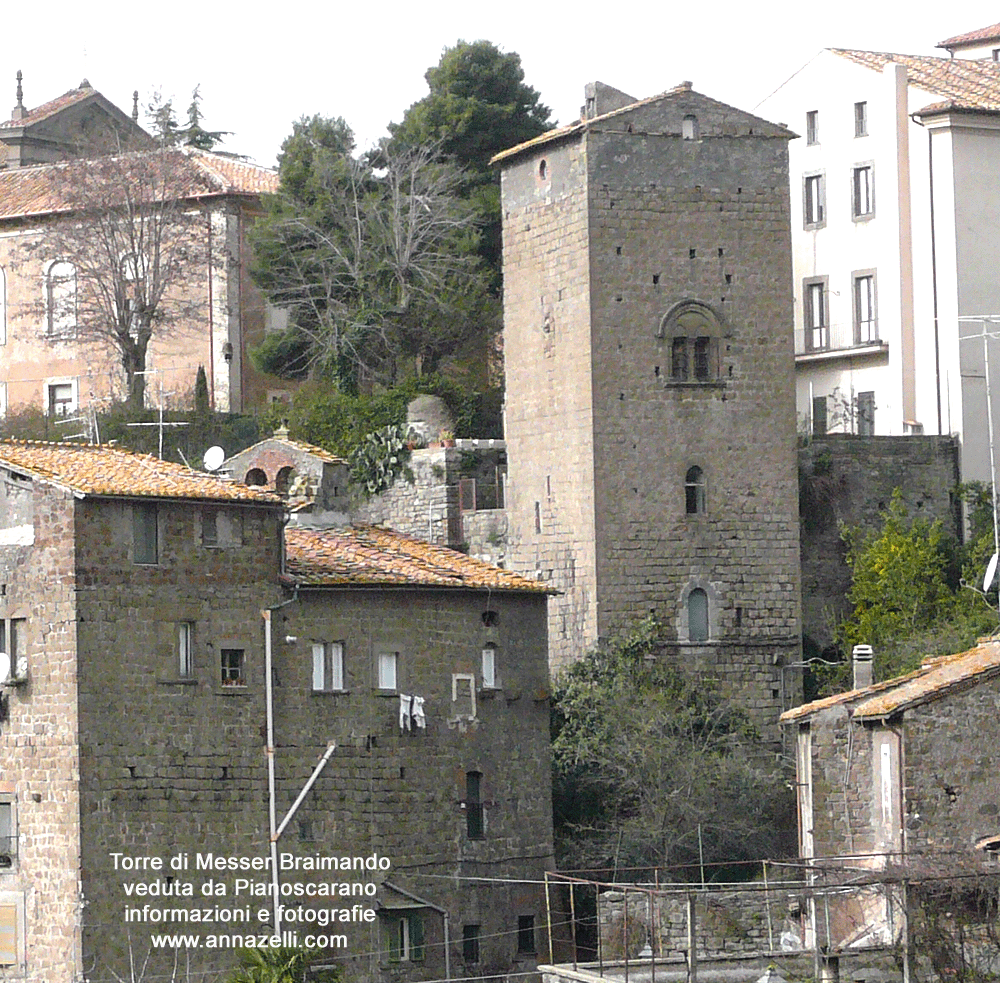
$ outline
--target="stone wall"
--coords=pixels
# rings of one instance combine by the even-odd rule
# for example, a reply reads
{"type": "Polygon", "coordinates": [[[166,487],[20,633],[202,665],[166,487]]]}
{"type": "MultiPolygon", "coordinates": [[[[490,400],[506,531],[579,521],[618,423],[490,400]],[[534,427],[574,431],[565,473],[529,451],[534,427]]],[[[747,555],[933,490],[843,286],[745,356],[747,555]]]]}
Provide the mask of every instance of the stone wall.
{"type": "Polygon", "coordinates": [[[30,536],[19,535],[19,545],[0,545],[0,630],[9,631],[12,619],[24,619],[20,638],[27,661],[26,682],[0,687],[7,719],[0,718],[0,801],[12,804],[16,837],[12,866],[0,868],[0,904],[14,904],[18,909],[17,923],[21,964],[0,970],[0,979],[14,978],[32,983],[70,983],[80,977],[84,965],[80,948],[80,922],[84,906],[79,883],[81,848],[79,830],[80,807],[75,620],[77,613],[72,531],[74,502],[71,492],[30,482],[3,471],[4,524],[21,528],[29,522],[30,536]]]}
{"type": "MultiPolygon", "coordinates": [[[[253,858],[269,853],[263,608],[276,605],[272,624],[277,818],[282,819],[331,743],[336,750],[279,842],[280,851],[298,858],[380,855],[391,867],[369,874],[309,871],[282,876],[282,883],[377,882],[377,895],[360,899],[379,917],[329,929],[346,935],[347,948],[336,951],[351,980],[440,979],[445,967],[443,910],[450,915],[450,963],[464,975],[531,971],[537,954],[518,950],[520,919],[533,919],[535,945],[547,950],[541,877],[552,864],[546,597],[533,593],[404,589],[302,590],[293,597],[279,587],[281,510],[273,507],[158,501],[158,563],[134,563],[134,510],[150,502],[73,497],[36,482],[19,489],[6,483],[15,530],[32,520],[35,544],[0,547],[5,616],[29,618],[29,681],[9,691],[10,719],[0,723],[0,797],[16,797],[22,846],[12,870],[0,870],[0,904],[19,895],[26,913],[29,979],[34,983],[75,983],[84,966],[98,976],[125,972],[131,954],[145,960],[151,935],[165,926],[125,917],[145,906],[173,910],[248,907],[253,925],[173,924],[164,929],[202,936],[259,928],[257,910],[272,908],[267,895],[233,901],[236,873],[195,870],[197,854],[253,858]],[[418,960],[392,963],[388,940],[402,900],[424,920],[426,950],[418,960]],[[339,643],[345,656],[343,689],[314,690],[314,645],[339,643]],[[188,856],[190,868],[128,873],[116,867],[115,852],[129,858],[188,856]],[[425,698],[426,728],[400,728],[400,692],[425,698]],[[397,685],[392,691],[378,688],[378,656],[397,652],[397,685]],[[215,528],[241,531],[221,547],[204,544],[204,516],[215,509],[215,528]],[[179,669],[178,624],[189,625],[193,666],[189,675],[179,669]],[[475,927],[481,941],[479,961],[463,963],[463,929],[475,927]],[[497,683],[482,686],[482,649],[491,644],[497,683]],[[242,651],[239,680],[227,680],[225,652],[242,651]],[[122,885],[129,880],[168,894],[127,896],[122,885]],[[227,886],[227,896],[202,894],[209,884],[227,886]],[[470,800],[470,774],[478,777],[479,801],[470,800]],[[191,898],[173,893],[190,883],[191,898]]],[[[190,950],[193,971],[230,967],[234,955],[226,948],[190,950]]],[[[359,898],[287,901],[294,911],[339,909],[359,898]]],[[[170,975],[174,953],[153,953],[146,972],[170,975]]],[[[248,875],[268,887],[269,874],[248,875]]]]}
{"type": "Polygon", "coordinates": [[[832,643],[834,626],[848,611],[846,595],[851,579],[840,531],[841,524],[874,529],[880,525],[880,513],[889,505],[894,489],[900,489],[911,516],[942,521],[947,532],[960,538],[960,513],[955,493],[960,480],[958,440],[949,436],[879,436],[827,435],[811,439],[799,452],[802,550],[803,630],[808,655],[815,655],[832,643]]]}

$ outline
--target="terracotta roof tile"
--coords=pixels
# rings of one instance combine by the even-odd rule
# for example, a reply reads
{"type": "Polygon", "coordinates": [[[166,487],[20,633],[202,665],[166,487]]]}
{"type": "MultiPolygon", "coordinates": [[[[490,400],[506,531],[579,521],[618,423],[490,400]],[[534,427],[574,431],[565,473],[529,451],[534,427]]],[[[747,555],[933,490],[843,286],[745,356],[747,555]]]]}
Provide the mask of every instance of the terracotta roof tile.
{"type": "Polygon", "coordinates": [[[257,502],[279,506],[282,501],[272,493],[233,482],[228,482],[174,463],[112,447],[67,443],[49,443],[34,441],[1,441],[0,446],[0,467],[5,464],[22,473],[61,485],[84,495],[257,502]]]}
{"type": "Polygon", "coordinates": [[[1000,110],[1000,64],[985,60],[906,55],[893,53],[862,51],[847,49],[829,49],[835,54],[864,67],[880,72],[890,62],[906,66],[910,84],[944,97],[945,102],[957,108],[988,110],[1000,110]]]}
{"type": "Polygon", "coordinates": [[[968,46],[974,46],[975,44],[1000,39],[1000,22],[969,32],[949,38],[937,44],[936,47],[943,48],[948,48],[968,46]]]}
{"type": "Polygon", "coordinates": [[[83,87],[68,91],[62,95],[27,112],[25,116],[19,120],[8,119],[0,122],[0,128],[17,128],[33,124],[45,119],[74,104],[95,95],[95,89],[88,87],[83,87]]]}
{"type": "Polygon", "coordinates": [[[811,702],[783,713],[780,718],[781,723],[791,722],[828,708],[846,703],[856,703],[851,715],[862,719],[880,718],[945,695],[952,688],[975,678],[1000,672],[1000,640],[984,640],[975,648],[966,652],[927,658],[920,667],[910,673],[877,683],[862,689],[849,691],[811,702]]]}
{"type": "Polygon", "coordinates": [[[383,527],[357,525],[330,529],[286,528],[286,567],[289,577],[301,584],[311,586],[352,586],[369,585],[437,587],[548,593],[546,585],[493,566],[442,546],[433,545],[383,527]]]}
{"type": "MultiPolygon", "coordinates": [[[[178,166],[178,177],[170,180],[171,188],[183,187],[183,198],[194,200],[225,195],[255,196],[278,191],[278,175],[274,171],[216,154],[191,148],[166,151],[169,162],[166,167],[178,166]]],[[[72,211],[79,203],[72,189],[73,171],[87,168],[89,161],[80,161],[6,169],[0,169],[0,219],[20,218],[72,211]]]]}

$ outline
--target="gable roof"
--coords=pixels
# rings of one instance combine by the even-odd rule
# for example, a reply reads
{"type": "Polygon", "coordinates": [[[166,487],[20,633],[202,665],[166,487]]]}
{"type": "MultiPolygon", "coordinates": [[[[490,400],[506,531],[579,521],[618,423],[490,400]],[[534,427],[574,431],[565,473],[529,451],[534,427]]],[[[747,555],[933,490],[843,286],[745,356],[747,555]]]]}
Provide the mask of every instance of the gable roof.
{"type": "Polygon", "coordinates": [[[325,529],[311,529],[289,526],[285,530],[287,576],[299,586],[337,587],[361,586],[463,588],[538,593],[549,593],[547,586],[442,546],[434,545],[383,527],[366,525],[325,529]]]}
{"type": "Polygon", "coordinates": [[[82,496],[209,500],[213,501],[250,502],[280,506],[281,499],[265,490],[219,479],[174,463],[160,460],[149,455],[136,454],[115,447],[72,443],[50,443],[38,441],[0,441],[0,464],[33,478],[56,484],[82,496]]]}
{"type": "Polygon", "coordinates": [[[346,465],[348,462],[329,451],[317,445],[283,436],[281,430],[279,432],[254,444],[249,447],[230,456],[227,460],[248,458],[254,456],[255,452],[276,446],[286,448],[290,450],[310,455],[325,463],[346,465]]]}
{"type": "MultiPolygon", "coordinates": [[[[184,199],[196,200],[229,195],[253,197],[278,191],[278,176],[275,171],[206,151],[186,147],[163,151],[156,150],[138,153],[134,157],[155,159],[154,155],[163,154],[166,168],[178,168],[178,179],[171,185],[182,187],[184,199]]],[[[0,169],[0,219],[24,218],[72,212],[80,204],[73,192],[73,175],[102,166],[100,161],[126,161],[125,157],[72,161],[7,169],[0,169]]]]}
{"type": "Polygon", "coordinates": [[[938,43],[935,47],[949,49],[976,46],[996,40],[1000,40],[1000,23],[997,23],[952,37],[938,43]]]}
{"type": "Polygon", "coordinates": [[[986,60],[907,55],[903,54],[831,48],[832,54],[880,73],[888,63],[906,66],[909,84],[943,97],[948,105],[955,108],[986,110],[1000,110],[1000,64],[986,60]]]}
{"type": "Polygon", "coordinates": [[[713,108],[730,111],[755,122],[758,128],[755,132],[760,136],[778,136],[786,138],[793,135],[788,129],[694,91],[688,81],[663,92],[640,100],[620,108],[589,118],[583,118],[573,123],[550,130],[530,140],[517,145],[494,156],[489,163],[494,164],[506,161],[541,146],[573,137],[610,120],[629,115],[648,106],[663,102],[678,101],[684,98],[693,98],[713,108]]]}
{"type": "Polygon", "coordinates": [[[954,689],[1000,674],[1000,639],[987,639],[969,651],[926,659],[920,667],[910,673],[874,684],[866,688],[849,691],[809,703],[785,712],[780,716],[780,722],[787,723],[807,717],[826,709],[843,704],[855,704],[850,714],[857,719],[880,719],[945,696],[954,689]]]}

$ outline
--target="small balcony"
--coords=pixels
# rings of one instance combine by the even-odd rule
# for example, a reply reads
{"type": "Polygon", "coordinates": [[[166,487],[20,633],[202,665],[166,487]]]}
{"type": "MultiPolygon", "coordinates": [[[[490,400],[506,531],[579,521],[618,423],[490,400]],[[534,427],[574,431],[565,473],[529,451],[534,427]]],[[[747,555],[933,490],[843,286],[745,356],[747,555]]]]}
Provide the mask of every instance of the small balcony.
{"type": "Polygon", "coordinates": [[[868,356],[884,355],[888,353],[888,343],[880,339],[877,322],[871,321],[858,324],[833,324],[795,330],[795,358],[797,364],[828,360],[846,357],[854,358],[868,356]]]}

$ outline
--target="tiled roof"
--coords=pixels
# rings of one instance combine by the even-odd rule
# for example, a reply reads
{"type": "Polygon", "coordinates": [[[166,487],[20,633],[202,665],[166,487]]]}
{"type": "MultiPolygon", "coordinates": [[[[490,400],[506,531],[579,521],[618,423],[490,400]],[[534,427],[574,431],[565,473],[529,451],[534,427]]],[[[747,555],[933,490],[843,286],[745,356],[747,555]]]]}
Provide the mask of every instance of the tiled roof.
{"type": "Polygon", "coordinates": [[[233,482],[227,482],[174,463],[108,446],[30,441],[1,441],[0,446],[0,467],[5,464],[22,473],[57,484],[84,495],[257,502],[280,505],[281,500],[272,493],[233,482]]]}
{"type": "Polygon", "coordinates": [[[309,454],[327,463],[336,464],[348,464],[344,459],[321,447],[310,443],[281,436],[274,435],[259,442],[232,456],[237,457],[252,456],[253,452],[276,444],[298,452],[309,454]]]}
{"type": "MultiPolygon", "coordinates": [[[[690,83],[685,82],[661,93],[639,100],[628,105],[594,117],[578,120],[573,123],[550,130],[534,138],[499,153],[492,158],[490,163],[495,164],[540,146],[570,137],[595,125],[674,96],[689,94],[693,92],[690,83]]],[[[789,136],[788,130],[760,118],[763,129],[760,135],[767,135],[769,130],[776,135],[789,136]]],[[[750,114],[729,106],[700,93],[693,93],[700,98],[719,107],[738,112],[745,116],[752,118],[750,114]]]]}
{"type": "Polygon", "coordinates": [[[945,102],[955,108],[990,110],[1000,110],[1000,64],[985,60],[906,55],[893,53],[863,51],[848,49],[829,49],[835,54],[864,67],[880,72],[890,62],[906,66],[909,84],[944,97],[945,102]]]}
{"type": "Polygon", "coordinates": [[[1000,673],[1000,640],[986,640],[970,651],[926,659],[920,668],[910,673],[863,688],[842,693],[806,704],[783,713],[780,719],[784,724],[840,704],[854,703],[852,716],[862,719],[882,718],[944,695],[954,687],[979,677],[1000,673]]]}
{"type": "Polygon", "coordinates": [[[19,120],[8,119],[0,122],[0,128],[17,128],[27,126],[45,119],[74,104],[95,95],[95,90],[88,86],[71,90],[58,97],[27,112],[25,116],[19,120]]]}
{"type": "Polygon", "coordinates": [[[373,585],[460,588],[542,593],[548,592],[546,585],[493,566],[442,546],[433,545],[383,527],[358,525],[329,529],[313,529],[286,527],[286,569],[289,577],[302,586],[356,586],[373,585]]]}
{"type": "Polygon", "coordinates": [[[1000,23],[998,23],[969,32],[949,38],[937,44],[936,47],[945,48],[968,46],[1000,39],[1000,23]]]}
{"type": "MultiPolygon", "coordinates": [[[[177,170],[176,178],[172,173],[168,183],[177,196],[194,200],[225,195],[255,196],[265,193],[275,193],[278,189],[278,175],[274,171],[216,154],[191,148],[182,148],[165,152],[166,168],[177,170]]],[[[79,160],[62,163],[5,169],[0,169],[0,218],[20,218],[73,211],[79,204],[79,194],[72,179],[75,172],[91,167],[96,175],[100,174],[100,162],[79,160]]],[[[150,155],[164,152],[151,150],[150,155]]]]}

